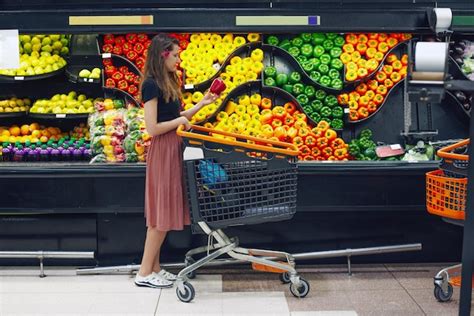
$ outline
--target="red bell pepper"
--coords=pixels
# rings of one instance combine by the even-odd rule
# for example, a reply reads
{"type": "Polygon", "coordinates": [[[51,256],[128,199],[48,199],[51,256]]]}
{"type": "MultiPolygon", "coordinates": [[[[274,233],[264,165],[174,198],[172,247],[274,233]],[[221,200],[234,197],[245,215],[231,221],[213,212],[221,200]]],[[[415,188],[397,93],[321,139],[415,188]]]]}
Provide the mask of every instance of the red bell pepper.
{"type": "Polygon", "coordinates": [[[106,81],[105,86],[110,88],[114,88],[116,87],[115,82],[112,78],[110,78],[106,79],[106,81]]]}
{"type": "Polygon", "coordinates": [[[138,76],[135,76],[133,84],[137,85],[138,86],[140,85],[141,81],[141,77],[137,75],[138,76]]]}
{"type": "Polygon", "coordinates": [[[114,46],[111,44],[106,44],[102,46],[102,51],[105,53],[112,53],[114,46]]]}
{"type": "Polygon", "coordinates": [[[143,43],[145,47],[146,51],[148,49],[151,44],[151,42],[152,41],[148,40],[143,43]]]}
{"type": "Polygon", "coordinates": [[[308,146],[304,145],[300,147],[299,146],[299,151],[301,154],[301,155],[305,156],[309,154],[311,154],[311,150],[308,146]]]}
{"type": "Polygon", "coordinates": [[[126,66],[120,66],[118,70],[123,74],[125,74],[129,72],[129,68],[126,66]]]}
{"type": "Polygon", "coordinates": [[[138,39],[136,34],[132,33],[128,33],[130,34],[126,34],[126,38],[127,42],[132,43],[132,44],[137,42],[138,39]]]}
{"type": "Polygon", "coordinates": [[[364,95],[367,91],[368,87],[367,84],[363,83],[359,84],[356,88],[356,90],[360,95],[364,95]]]}
{"type": "Polygon", "coordinates": [[[359,119],[359,116],[357,110],[351,110],[349,113],[349,118],[351,121],[355,121],[359,119]]]}
{"type": "Polygon", "coordinates": [[[129,51],[126,55],[126,56],[129,60],[133,61],[138,57],[138,53],[132,50],[133,51],[129,51]]]}
{"type": "Polygon", "coordinates": [[[132,50],[133,48],[133,44],[132,44],[128,42],[126,42],[122,47],[123,53],[125,54],[132,50]]]}
{"type": "Polygon", "coordinates": [[[146,34],[142,33],[141,33],[137,35],[137,38],[138,42],[143,43],[149,41],[148,36],[146,34]]]}
{"type": "Polygon", "coordinates": [[[300,147],[304,145],[304,142],[302,138],[298,136],[297,136],[295,137],[294,137],[292,142],[295,146],[300,147]]]}
{"type": "Polygon", "coordinates": [[[132,84],[132,85],[129,86],[127,90],[129,94],[130,93],[132,96],[136,96],[134,95],[138,94],[138,90],[137,86],[136,86],[132,84]]]}
{"type": "Polygon", "coordinates": [[[321,155],[321,152],[319,148],[318,147],[314,147],[311,149],[311,153],[313,157],[317,157],[321,155]]]}
{"type": "Polygon", "coordinates": [[[112,44],[116,43],[114,41],[114,35],[112,34],[105,34],[103,40],[104,44],[112,44]]]}
{"type": "Polygon", "coordinates": [[[323,155],[326,159],[333,155],[333,149],[329,147],[326,147],[322,149],[322,153],[323,155]]]}
{"type": "Polygon", "coordinates": [[[314,136],[310,135],[308,135],[305,140],[305,145],[306,145],[311,148],[315,146],[316,144],[316,138],[314,136]]]}
{"type": "Polygon", "coordinates": [[[134,44],[133,49],[137,54],[142,55],[145,49],[145,46],[141,43],[135,43],[135,46],[134,44]]]}
{"type": "Polygon", "coordinates": [[[313,161],[316,159],[311,155],[307,155],[303,157],[303,160],[306,161],[313,161]]]}
{"type": "Polygon", "coordinates": [[[325,137],[319,137],[321,138],[317,138],[316,145],[317,147],[321,149],[321,150],[329,145],[329,142],[327,138],[325,137]]]}
{"type": "Polygon", "coordinates": [[[332,140],[331,144],[330,144],[332,148],[337,149],[344,148],[347,146],[342,138],[334,138],[336,139],[332,140]]]}
{"type": "Polygon", "coordinates": [[[114,54],[118,55],[122,55],[123,51],[121,46],[114,46],[112,52],[114,54]]]}
{"type": "Polygon", "coordinates": [[[102,60],[102,62],[104,66],[109,65],[113,65],[113,63],[111,59],[112,58],[106,58],[102,60]]]}
{"type": "Polygon", "coordinates": [[[134,83],[135,75],[133,73],[129,72],[128,74],[127,72],[124,76],[124,78],[128,83],[132,84],[134,83]]]}
{"type": "Polygon", "coordinates": [[[296,108],[296,107],[292,102],[288,102],[284,104],[284,108],[288,114],[289,113],[291,115],[295,112],[296,108]]]}
{"type": "Polygon", "coordinates": [[[377,105],[374,103],[376,102],[370,101],[367,107],[367,108],[369,112],[370,113],[374,113],[377,109],[377,105]]]}
{"type": "Polygon", "coordinates": [[[111,76],[113,80],[117,83],[122,80],[123,80],[124,76],[124,74],[120,72],[116,71],[111,75],[113,76],[111,76]]]}
{"type": "Polygon", "coordinates": [[[292,126],[294,124],[295,120],[291,115],[287,114],[284,119],[284,124],[288,126],[292,126]]]}
{"type": "Polygon", "coordinates": [[[117,71],[115,67],[116,66],[110,65],[106,65],[105,68],[105,72],[107,77],[112,77],[113,74],[117,71]]]}
{"type": "Polygon", "coordinates": [[[123,46],[123,45],[126,41],[124,36],[119,36],[115,37],[115,43],[116,45],[123,46]]]}
{"type": "Polygon", "coordinates": [[[136,57],[135,63],[139,69],[143,69],[145,65],[145,58],[143,57],[138,57],[137,59],[136,57]]]}
{"type": "Polygon", "coordinates": [[[121,90],[127,91],[127,90],[129,86],[126,80],[123,79],[121,80],[117,83],[117,87],[121,90]]]}

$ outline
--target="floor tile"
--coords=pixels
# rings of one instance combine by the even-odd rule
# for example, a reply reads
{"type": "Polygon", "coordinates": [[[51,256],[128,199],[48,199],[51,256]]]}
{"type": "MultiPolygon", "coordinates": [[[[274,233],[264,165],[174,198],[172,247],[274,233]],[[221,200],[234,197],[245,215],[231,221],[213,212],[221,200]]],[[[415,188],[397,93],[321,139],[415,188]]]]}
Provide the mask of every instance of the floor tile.
{"type": "Polygon", "coordinates": [[[437,315],[442,316],[458,315],[459,303],[459,289],[454,287],[454,292],[452,300],[448,302],[441,303],[436,300],[433,294],[433,289],[411,289],[407,290],[408,292],[427,315],[437,315]]]}
{"type": "Polygon", "coordinates": [[[146,294],[142,293],[100,293],[95,295],[95,298],[91,306],[88,311],[88,313],[95,314],[107,314],[111,315],[124,314],[128,314],[132,313],[152,316],[155,312],[160,295],[161,290],[156,290],[151,293],[146,294]]]}
{"type": "Polygon", "coordinates": [[[267,314],[275,315],[284,313],[289,314],[289,310],[285,296],[283,292],[249,292],[243,293],[229,292],[222,294],[223,311],[227,313],[232,313],[236,315],[247,315],[252,314],[269,315],[267,314]]]}
{"type": "Polygon", "coordinates": [[[304,298],[296,298],[288,292],[286,293],[287,301],[289,308],[290,312],[301,311],[335,311],[339,310],[348,311],[354,310],[354,305],[350,301],[345,291],[327,291],[311,290],[308,295],[304,298]]]}
{"type": "Polygon", "coordinates": [[[356,312],[360,315],[377,315],[390,314],[395,315],[404,313],[404,315],[422,315],[423,313],[421,309],[404,289],[400,290],[359,290],[346,292],[349,300],[353,305],[356,312]]]}
{"type": "Polygon", "coordinates": [[[2,293],[3,301],[3,313],[8,314],[23,314],[36,315],[41,314],[56,315],[83,314],[88,312],[95,298],[95,294],[67,293],[69,294],[53,293],[33,293],[25,292],[23,293],[16,293],[12,294],[2,293]]]}
{"type": "Polygon", "coordinates": [[[392,265],[387,266],[387,268],[400,283],[405,289],[433,289],[433,279],[436,274],[441,270],[452,265],[452,264],[441,265],[437,264],[435,265],[427,265],[423,266],[413,265],[408,266],[392,265]]]}
{"type": "Polygon", "coordinates": [[[354,311],[350,311],[336,310],[334,311],[313,311],[305,312],[307,311],[297,312],[291,312],[290,316],[358,316],[358,314],[354,311]]]}
{"type": "Polygon", "coordinates": [[[207,293],[203,291],[197,291],[194,300],[189,303],[184,303],[180,302],[176,294],[176,290],[174,289],[167,289],[162,291],[158,304],[156,312],[156,315],[201,315],[221,315],[223,311],[222,293],[207,293]]]}

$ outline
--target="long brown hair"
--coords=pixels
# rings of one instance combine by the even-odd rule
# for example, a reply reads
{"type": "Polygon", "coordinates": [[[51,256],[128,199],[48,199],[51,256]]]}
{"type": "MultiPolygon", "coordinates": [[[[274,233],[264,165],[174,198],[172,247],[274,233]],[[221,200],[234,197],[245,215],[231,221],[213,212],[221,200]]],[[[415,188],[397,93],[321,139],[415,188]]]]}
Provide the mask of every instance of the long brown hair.
{"type": "Polygon", "coordinates": [[[146,60],[142,80],[142,84],[145,79],[150,78],[154,79],[163,93],[163,97],[166,102],[170,102],[172,100],[177,100],[181,98],[180,80],[175,72],[170,72],[165,69],[165,60],[163,52],[172,51],[175,45],[179,46],[179,40],[162,33],[153,37],[151,44],[148,49],[147,59],[146,60]]]}

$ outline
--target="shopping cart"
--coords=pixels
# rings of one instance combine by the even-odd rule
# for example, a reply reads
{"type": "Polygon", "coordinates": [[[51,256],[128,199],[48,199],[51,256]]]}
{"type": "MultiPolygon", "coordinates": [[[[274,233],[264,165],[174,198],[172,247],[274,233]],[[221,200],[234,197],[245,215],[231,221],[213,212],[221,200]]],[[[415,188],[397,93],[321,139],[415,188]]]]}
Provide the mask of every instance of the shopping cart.
{"type": "Polygon", "coordinates": [[[185,257],[185,268],[178,273],[176,294],[183,303],[192,301],[196,293],[188,279],[194,278],[196,269],[211,262],[215,263],[220,261],[250,262],[254,270],[279,273],[282,283],[290,283],[290,292],[296,297],[305,297],[309,292],[310,284],[296,273],[294,259],[290,253],[278,251],[241,248],[237,237],[230,238],[221,230],[229,226],[254,224],[291,219],[296,211],[297,177],[296,157],[298,153],[297,148],[291,144],[230,133],[193,125],[191,130],[186,133],[182,125],[177,132],[187,146],[202,148],[205,158],[184,161],[185,182],[191,217],[192,233],[203,233],[208,235],[208,245],[188,251],[185,257]],[[206,255],[196,261],[192,256],[203,253],[206,255]],[[229,259],[216,259],[223,255],[228,255],[229,259]]]}
{"type": "MultiPolygon", "coordinates": [[[[440,169],[426,173],[426,203],[428,212],[442,217],[444,221],[460,226],[464,225],[465,212],[467,192],[467,175],[469,159],[468,150],[470,140],[467,139],[441,149],[436,153],[442,158],[440,169]]],[[[460,264],[441,269],[434,278],[434,296],[440,302],[447,302],[452,298],[453,292],[453,286],[460,286],[461,282],[461,264],[460,264]]]]}

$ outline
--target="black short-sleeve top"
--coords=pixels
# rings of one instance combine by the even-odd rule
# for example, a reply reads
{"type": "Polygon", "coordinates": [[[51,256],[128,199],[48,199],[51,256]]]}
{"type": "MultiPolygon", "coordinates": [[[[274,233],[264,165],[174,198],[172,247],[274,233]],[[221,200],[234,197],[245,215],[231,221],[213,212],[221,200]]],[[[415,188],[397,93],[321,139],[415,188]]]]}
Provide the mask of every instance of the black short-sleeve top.
{"type": "Polygon", "coordinates": [[[157,122],[163,122],[172,120],[177,118],[180,116],[180,112],[181,104],[180,100],[173,100],[169,102],[166,102],[163,97],[163,92],[158,86],[156,82],[153,78],[146,78],[142,85],[142,89],[141,93],[142,97],[142,101],[145,103],[153,98],[157,98],[158,108],[157,122]]]}

